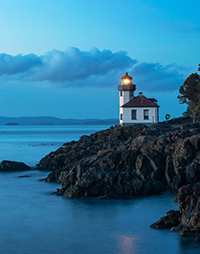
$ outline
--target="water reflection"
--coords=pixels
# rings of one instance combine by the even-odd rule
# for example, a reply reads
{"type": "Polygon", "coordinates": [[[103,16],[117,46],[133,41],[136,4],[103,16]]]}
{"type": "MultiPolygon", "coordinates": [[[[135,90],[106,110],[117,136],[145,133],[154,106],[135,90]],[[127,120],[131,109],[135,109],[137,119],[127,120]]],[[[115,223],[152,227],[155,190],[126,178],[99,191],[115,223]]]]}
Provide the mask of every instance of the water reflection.
{"type": "Polygon", "coordinates": [[[135,253],[134,250],[136,250],[137,243],[137,239],[135,237],[123,235],[119,235],[121,236],[117,236],[117,238],[119,249],[118,253],[129,254],[135,253]]]}
{"type": "Polygon", "coordinates": [[[192,248],[193,252],[193,254],[199,254],[200,252],[200,244],[197,242],[195,242],[195,238],[197,237],[180,237],[179,240],[179,253],[186,254],[190,252],[192,248]]]}

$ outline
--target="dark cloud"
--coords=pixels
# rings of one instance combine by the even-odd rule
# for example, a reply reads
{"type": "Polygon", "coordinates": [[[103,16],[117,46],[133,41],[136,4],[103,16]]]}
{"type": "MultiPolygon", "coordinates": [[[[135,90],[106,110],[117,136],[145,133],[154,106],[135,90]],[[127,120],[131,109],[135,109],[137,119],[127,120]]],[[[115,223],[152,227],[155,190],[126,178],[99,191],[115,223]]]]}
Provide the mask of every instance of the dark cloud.
{"type": "Polygon", "coordinates": [[[43,56],[41,58],[43,62],[43,66],[35,74],[34,79],[41,80],[47,80],[53,82],[63,82],[77,80],[84,80],[92,75],[100,76],[105,75],[110,71],[114,70],[118,70],[132,67],[137,61],[128,57],[126,52],[122,51],[116,53],[112,53],[111,51],[107,50],[99,51],[96,47],[87,52],[81,51],[77,48],[70,47],[67,51],[63,52],[57,50],[53,50],[50,52],[48,52],[43,56]]]}
{"type": "Polygon", "coordinates": [[[121,51],[113,53],[109,50],[105,50],[101,51],[96,48],[94,48],[89,51],[82,51],[77,48],[71,47],[68,50],[64,51],[53,50],[41,56],[37,56],[33,54],[12,56],[7,54],[0,54],[0,76],[9,79],[18,79],[26,81],[48,81],[57,84],[61,84],[65,87],[72,86],[97,86],[95,87],[108,86],[113,87],[120,82],[120,78],[127,70],[133,78],[134,83],[136,83],[138,89],[146,91],[160,91],[177,90],[183,82],[184,80],[182,72],[183,68],[174,64],[172,65],[163,66],[158,63],[143,63],[137,64],[136,60],[130,58],[125,51],[121,51]]]}
{"type": "Polygon", "coordinates": [[[134,78],[134,82],[142,89],[146,90],[147,91],[169,91],[176,90],[183,84],[184,80],[184,76],[182,72],[186,71],[186,68],[173,64],[165,66],[160,65],[162,64],[156,63],[144,63],[146,62],[139,64],[132,69],[131,74],[132,74],[134,78]]]}
{"type": "Polygon", "coordinates": [[[24,73],[31,69],[36,67],[42,65],[42,61],[41,58],[33,54],[24,55],[24,56],[20,54],[21,55],[12,56],[7,54],[1,53],[0,56],[0,76],[4,75],[5,74],[9,75],[13,75],[21,73],[24,73]]]}

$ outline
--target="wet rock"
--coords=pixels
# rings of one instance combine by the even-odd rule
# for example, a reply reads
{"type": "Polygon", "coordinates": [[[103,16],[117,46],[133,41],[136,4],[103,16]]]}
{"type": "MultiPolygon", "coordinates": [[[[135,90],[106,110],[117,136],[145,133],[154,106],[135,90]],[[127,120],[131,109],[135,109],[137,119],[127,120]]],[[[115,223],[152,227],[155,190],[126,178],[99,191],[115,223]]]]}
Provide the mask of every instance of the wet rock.
{"type": "Polygon", "coordinates": [[[154,179],[153,180],[149,179],[151,180],[145,180],[144,183],[144,189],[143,194],[144,196],[156,194],[160,194],[165,188],[164,184],[163,183],[159,181],[154,179]]]}
{"type": "Polygon", "coordinates": [[[171,185],[173,190],[177,190],[182,186],[186,184],[186,176],[184,170],[183,172],[179,172],[173,177],[173,181],[171,185]]]}
{"type": "Polygon", "coordinates": [[[192,184],[196,183],[200,181],[200,161],[199,159],[195,159],[192,163],[187,166],[185,171],[186,175],[186,183],[188,184],[192,184]]]}
{"type": "Polygon", "coordinates": [[[179,232],[180,236],[187,237],[197,236],[200,237],[200,230],[196,229],[183,227],[179,232]]]}
{"type": "Polygon", "coordinates": [[[191,136],[189,140],[190,140],[191,145],[192,145],[196,152],[200,150],[200,135],[193,135],[195,136],[191,136]]]}
{"type": "Polygon", "coordinates": [[[81,178],[73,183],[69,184],[63,184],[62,188],[59,193],[64,193],[64,197],[76,198],[79,197],[94,197],[101,196],[112,197],[117,197],[119,198],[124,197],[141,196],[143,192],[143,183],[141,179],[135,173],[128,170],[120,173],[116,172],[110,172],[98,171],[98,173],[94,174],[93,168],[89,168],[89,169],[85,171],[81,178]]]}
{"type": "Polygon", "coordinates": [[[18,176],[18,178],[26,178],[31,176],[29,175],[20,175],[22,176],[18,176]]]}
{"type": "Polygon", "coordinates": [[[172,211],[168,212],[166,216],[162,218],[157,222],[154,223],[150,226],[153,228],[169,228],[173,227],[172,230],[179,230],[180,237],[181,236],[185,236],[189,237],[193,236],[197,237],[196,241],[199,241],[200,237],[200,182],[199,182],[195,184],[190,184],[183,186],[179,189],[178,197],[179,211],[177,212],[172,211]]]}
{"type": "Polygon", "coordinates": [[[154,170],[152,166],[149,161],[149,160],[146,155],[140,154],[137,158],[135,166],[136,172],[143,180],[147,178],[154,170]]]}
{"type": "Polygon", "coordinates": [[[177,195],[171,200],[174,202],[178,202],[178,195],[177,195]]]}
{"type": "Polygon", "coordinates": [[[176,174],[174,170],[174,166],[173,163],[172,158],[171,156],[167,156],[166,158],[165,169],[165,178],[168,186],[172,186],[171,185],[173,181],[173,179],[176,174]]]}
{"type": "Polygon", "coordinates": [[[152,228],[161,229],[165,229],[175,227],[179,225],[180,224],[181,216],[179,211],[176,211],[172,210],[168,212],[167,211],[166,216],[162,217],[159,221],[156,222],[149,226],[152,228]]]}
{"type": "Polygon", "coordinates": [[[24,171],[32,169],[24,163],[22,162],[11,161],[5,160],[1,162],[0,165],[0,171],[24,171]]]}
{"type": "Polygon", "coordinates": [[[189,234],[191,234],[187,232],[190,230],[192,235],[193,234],[197,234],[194,232],[198,232],[200,229],[200,182],[195,184],[191,184],[184,186],[179,189],[178,199],[179,205],[179,209],[181,213],[181,225],[183,226],[182,235],[189,234]]]}

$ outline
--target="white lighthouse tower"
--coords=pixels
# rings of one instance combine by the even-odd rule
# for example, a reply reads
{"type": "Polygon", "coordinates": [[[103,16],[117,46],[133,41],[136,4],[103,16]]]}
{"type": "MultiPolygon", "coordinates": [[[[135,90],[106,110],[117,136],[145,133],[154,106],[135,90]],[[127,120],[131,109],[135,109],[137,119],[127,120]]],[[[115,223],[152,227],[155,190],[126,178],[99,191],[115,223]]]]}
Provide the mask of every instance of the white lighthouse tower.
{"type": "Polygon", "coordinates": [[[126,72],[126,74],[122,77],[121,78],[121,85],[118,85],[119,95],[119,106],[120,110],[119,114],[120,124],[123,125],[123,121],[124,109],[122,106],[134,98],[134,92],[136,89],[136,85],[132,84],[132,77],[128,75],[128,72],[126,72]]]}

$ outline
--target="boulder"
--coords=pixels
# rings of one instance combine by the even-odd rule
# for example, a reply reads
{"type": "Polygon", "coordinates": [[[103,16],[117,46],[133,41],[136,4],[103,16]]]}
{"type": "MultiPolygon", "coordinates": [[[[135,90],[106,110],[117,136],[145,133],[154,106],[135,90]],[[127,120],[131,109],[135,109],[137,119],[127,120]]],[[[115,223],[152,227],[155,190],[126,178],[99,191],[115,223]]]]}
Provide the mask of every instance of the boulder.
{"type": "Polygon", "coordinates": [[[176,211],[172,210],[168,212],[167,211],[166,216],[163,217],[158,221],[149,226],[152,228],[161,229],[165,229],[169,228],[170,229],[179,225],[181,220],[181,215],[179,211],[176,211]]]}
{"type": "Polygon", "coordinates": [[[1,162],[0,165],[0,171],[24,171],[32,169],[24,163],[22,162],[11,161],[5,160],[1,162]]]}

